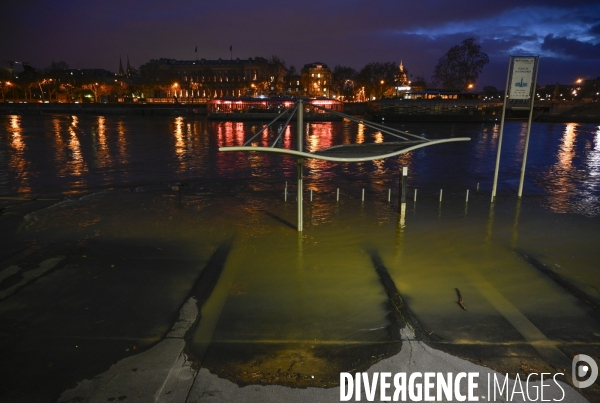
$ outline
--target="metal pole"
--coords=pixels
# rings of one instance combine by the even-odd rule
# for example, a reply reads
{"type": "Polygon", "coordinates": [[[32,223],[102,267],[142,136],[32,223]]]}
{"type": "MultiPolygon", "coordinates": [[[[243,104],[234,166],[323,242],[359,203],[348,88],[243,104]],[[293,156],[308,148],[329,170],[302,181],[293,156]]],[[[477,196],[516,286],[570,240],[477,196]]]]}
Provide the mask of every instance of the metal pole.
{"type": "Polygon", "coordinates": [[[297,201],[298,205],[298,231],[303,231],[303,179],[302,177],[303,159],[298,157],[297,162],[297,169],[298,191],[297,201]]]}
{"type": "Polygon", "coordinates": [[[287,201],[287,180],[286,182],[284,194],[284,201],[287,201]]]}
{"type": "Polygon", "coordinates": [[[363,187],[362,192],[362,201],[364,202],[365,189],[363,187]]]}
{"type": "Polygon", "coordinates": [[[524,153],[521,171],[520,181],[518,193],[518,197],[521,198],[522,194],[525,173],[527,156],[531,125],[532,121],[533,108],[535,100],[535,91],[536,87],[539,64],[539,55],[536,58],[536,65],[534,78],[532,87],[530,109],[526,138],[524,153]]]}
{"type": "Polygon", "coordinates": [[[388,189],[388,202],[392,201],[391,200],[391,189],[388,189]]]}
{"type": "Polygon", "coordinates": [[[336,201],[339,201],[339,188],[337,188],[337,192],[336,201]]]}
{"type": "Polygon", "coordinates": [[[469,189],[467,189],[466,194],[466,202],[468,202],[469,196],[469,189]]]}
{"type": "MultiPolygon", "coordinates": [[[[298,222],[297,226],[299,231],[303,231],[303,181],[302,177],[303,159],[298,157],[297,161],[297,165],[298,195],[297,199],[298,205],[298,222]]],[[[297,113],[297,145],[298,151],[303,152],[303,106],[302,101],[300,98],[297,113]]]]}
{"type": "Polygon", "coordinates": [[[416,204],[417,198],[417,189],[415,189],[414,194],[414,201],[416,204]]]}
{"type": "Polygon", "coordinates": [[[310,200],[312,203],[313,199],[313,191],[311,188],[310,193],[310,200]]]}
{"type": "Polygon", "coordinates": [[[443,189],[440,189],[440,195],[439,200],[441,203],[442,199],[443,189]]]}
{"type": "Polygon", "coordinates": [[[402,213],[404,208],[405,211],[406,200],[407,190],[407,167],[402,167],[402,175],[400,183],[400,202],[398,207],[399,209],[399,213],[403,214],[402,213]]]}
{"type": "Polygon", "coordinates": [[[501,152],[502,139],[504,126],[506,106],[508,97],[509,79],[510,75],[510,71],[512,60],[512,56],[510,56],[508,66],[506,84],[505,89],[503,106],[498,144],[495,170],[493,184],[491,199],[491,202],[493,202],[495,198],[496,194],[497,183],[499,167],[501,152]]]}

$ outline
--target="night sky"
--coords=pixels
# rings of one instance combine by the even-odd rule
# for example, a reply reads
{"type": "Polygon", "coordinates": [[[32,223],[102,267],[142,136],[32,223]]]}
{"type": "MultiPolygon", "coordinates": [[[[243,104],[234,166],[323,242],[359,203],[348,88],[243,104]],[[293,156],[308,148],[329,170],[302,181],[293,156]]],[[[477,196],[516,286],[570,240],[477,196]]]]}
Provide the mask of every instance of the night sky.
{"type": "Polygon", "coordinates": [[[52,61],[64,60],[72,68],[103,68],[114,72],[118,70],[119,57],[129,58],[133,68],[159,57],[192,60],[196,58],[229,59],[232,45],[234,58],[278,56],[299,70],[304,64],[319,61],[333,67],[338,64],[350,66],[358,70],[369,62],[402,61],[414,80],[419,74],[429,80],[437,62],[451,47],[473,36],[491,58],[477,84],[478,90],[488,84],[504,89],[509,55],[541,55],[538,84],[571,84],[578,78],[600,78],[600,2],[579,0],[489,1],[310,0],[306,1],[230,0],[191,1],[137,0],[68,1],[60,0],[17,0],[0,5],[0,61],[26,61],[38,68],[48,67],[52,61]]]}

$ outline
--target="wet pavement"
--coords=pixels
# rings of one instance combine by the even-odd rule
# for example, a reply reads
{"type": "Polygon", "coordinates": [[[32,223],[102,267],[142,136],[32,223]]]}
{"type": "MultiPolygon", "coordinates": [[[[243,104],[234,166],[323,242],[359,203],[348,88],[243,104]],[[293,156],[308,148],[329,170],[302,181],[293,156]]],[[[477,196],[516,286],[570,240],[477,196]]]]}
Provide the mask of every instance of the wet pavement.
{"type": "MultiPolygon", "coordinates": [[[[109,122],[95,123],[90,138],[83,121],[44,139],[66,164],[55,172],[61,181],[74,180],[74,189],[95,184],[92,192],[46,192],[26,152],[43,140],[27,137],[27,130],[10,134],[2,155],[11,173],[21,163],[27,176],[1,176],[0,257],[0,400],[10,402],[145,401],[339,401],[339,372],[387,370],[494,370],[512,375],[569,370],[572,355],[584,353],[600,361],[599,338],[598,222],[593,140],[566,127],[556,161],[543,164],[533,151],[535,181],[521,203],[506,189],[492,205],[484,185],[465,202],[463,178],[453,180],[429,161],[423,169],[419,154],[393,163],[414,165],[404,226],[397,216],[397,177],[385,176],[394,168],[377,162],[350,168],[307,161],[306,188],[315,190],[313,203],[305,193],[305,231],[297,233],[293,168],[274,171],[276,160],[217,156],[203,149],[210,141],[194,130],[205,122],[173,122],[175,161],[144,164],[143,152],[157,159],[161,136],[142,146],[131,127],[116,125],[111,138],[109,122]],[[572,136],[581,136],[589,154],[568,159],[563,155],[572,136]],[[569,178],[570,165],[590,161],[587,180],[569,178]],[[578,195],[561,192],[577,182],[578,195]],[[173,191],[172,183],[186,182],[182,192],[173,191]],[[202,163],[223,170],[218,174],[201,167],[202,163]],[[284,201],[285,180],[289,180],[288,201],[284,201]],[[392,203],[387,202],[388,188],[394,189],[392,203]],[[438,202],[440,186],[444,186],[444,201],[438,202]],[[105,175],[123,179],[115,185],[105,175]],[[334,193],[339,185],[341,197],[337,202],[334,193]],[[540,172],[553,174],[543,182],[540,172]],[[419,188],[417,203],[410,197],[419,188]],[[167,165],[172,174],[158,172],[167,165]],[[368,198],[359,200],[364,186],[368,198]],[[458,304],[458,288],[465,310],[458,304]]],[[[307,139],[311,147],[328,142],[327,131],[317,124],[307,139]]],[[[474,149],[478,159],[493,142],[493,131],[484,131],[474,149]]],[[[217,139],[237,138],[236,126],[224,123],[213,132],[217,139]]],[[[590,401],[600,401],[596,385],[581,392],[590,401]]],[[[437,158],[456,162],[457,156],[440,149],[437,158]]]]}

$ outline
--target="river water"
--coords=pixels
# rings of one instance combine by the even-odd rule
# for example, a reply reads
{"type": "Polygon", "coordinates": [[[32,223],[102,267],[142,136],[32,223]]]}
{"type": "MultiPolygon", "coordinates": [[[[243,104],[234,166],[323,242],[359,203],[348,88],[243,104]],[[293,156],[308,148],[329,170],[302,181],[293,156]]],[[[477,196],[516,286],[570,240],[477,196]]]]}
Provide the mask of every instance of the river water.
{"type": "MultiPolygon", "coordinates": [[[[567,353],[584,353],[596,356],[600,329],[595,310],[580,299],[582,294],[595,305],[600,298],[600,237],[600,127],[592,124],[532,123],[523,198],[516,198],[527,126],[522,120],[505,123],[497,201],[489,203],[500,128],[498,124],[394,123],[393,127],[430,138],[471,137],[471,141],[426,147],[389,160],[347,164],[306,159],[304,171],[304,232],[296,231],[296,160],[281,155],[218,152],[218,147],[241,145],[262,126],[254,122],[216,122],[193,116],[167,117],[42,115],[0,117],[0,195],[9,209],[14,197],[58,199],[54,206],[26,215],[15,237],[48,245],[95,241],[119,245],[143,244],[158,250],[177,250],[178,258],[192,263],[183,268],[169,263],[144,273],[143,268],[123,268],[136,274],[136,283],[110,295],[118,300],[151,282],[152,286],[134,316],[123,315],[133,330],[138,321],[148,328],[137,343],[143,347],[157,341],[168,329],[175,310],[184,302],[199,274],[219,246],[227,245],[227,257],[212,294],[202,307],[201,318],[189,340],[190,351],[204,367],[242,383],[265,382],[290,383],[277,373],[296,372],[317,377],[325,386],[343,370],[360,369],[398,350],[388,332],[387,296],[373,267],[374,256],[381,260],[424,331],[451,350],[453,346],[518,345],[536,338],[515,324],[510,312],[520,311],[546,338],[567,353]],[[403,225],[397,215],[399,171],[408,166],[408,204],[403,225]],[[467,312],[458,307],[456,289],[460,289],[467,312]],[[170,186],[179,182],[186,184],[179,193],[170,186]]],[[[339,144],[391,141],[379,132],[348,121],[305,123],[305,149],[312,151],[339,144]]],[[[296,144],[294,124],[284,131],[282,146],[289,149],[296,144]]],[[[25,309],[6,300],[0,314],[10,315],[25,309]]],[[[267,130],[256,142],[267,146],[274,136],[267,130]]],[[[110,337],[115,328],[97,329],[98,337],[110,337]]]]}

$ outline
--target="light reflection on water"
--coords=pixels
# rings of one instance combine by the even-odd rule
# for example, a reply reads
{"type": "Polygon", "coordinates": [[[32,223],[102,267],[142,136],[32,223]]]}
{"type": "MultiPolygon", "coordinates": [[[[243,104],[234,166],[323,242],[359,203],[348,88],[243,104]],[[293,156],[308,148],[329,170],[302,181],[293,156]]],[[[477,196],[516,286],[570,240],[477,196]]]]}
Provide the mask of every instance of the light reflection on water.
{"type": "MultiPolygon", "coordinates": [[[[486,295],[486,288],[474,279],[482,276],[522,311],[537,318],[582,318],[576,303],[513,252],[518,249],[533,254],[590,294],[600,285],[597,273],[598,249],[594,239],[599,217],[600,130],[588,124],[533,124],[523,203],[517,208],[514,203],[524,145],[524,125],[520,122],[506,122],[498,201],[494,211],[488,203],[499,129],[497,125],[392,124],[399,129],[438,137],[473,136],[472,142],[422,149],[393,159],[355,164],[338,164],[316,160],[305,160],[305,230],[299,241],[295,225],[295,161],[291,157],[253,153],[218,153],[218,147],[241,145],[263,126],[253,122],[212,122],[192,117],[74,117],[58,116],[2,117],[0,151],[1,195],[78,194],[95,193],[97,197],[87,198],[36,214],[25,230],[51,240],[93,237],[170,240],[187,245],[193,257],[204,263],[216,245],[232,232],[237,234],[215,295],[222,295],[222,302],[208,304],[202,318],[213,318],[213,329],[199,329],[191,344],[207,339],[224,343],[368,343],[385,339],[381,329],[387,326],[386,297],[366,251],[376,248],[402,295],[428,330],[433,330],[448,342],[496,342],[501,321],[486,295]],[[398,197],[398,175],[401,165],[409,168],[409,202],[406,228],[399,226],[395,202],[398,197]],[[182,180],[191,183],[179,205],[168,184],[182,180]],[[470,315],[457,309],[455,287],[462,291],[470,315]],[[285,181],[289,184],[289,203],[282,201],[285,181]],[[471,201],[465,206],[464,191],[471,188],[471,201]],[[482,196],[474,195],[475,183],[481,182],[482,196]],[[444,188],[444,203],[438,203],[439,188],[444,188]],[[419,189],[418,203],[412,203],[413,190],[419,189]],[[360,202],[361,188],[366,190],[367,202],[360,202]],[[336,203],[335,192],[339,186],[343,198],[336,203]],[[389,187],[393,193],[391,205],[386,201],[389,187]],[[309,203],[309,189],[314,190],[314,201],[309,203]]],[[[312,151],[338,144],[382,141],[381,133],[349,121],[306,123],[305,148],[312,151]]],[[[281,142],[287,147],[295,145],[296,126],[285,128],[281,142]]],[[[185,295],[190,284],[174,277],[171,293],[185,295]]],[[[276,134],[267,130],[253,142],[269,147],[276,134]]],[[[510,342],[522,339],[517,332],[504,335],[510,342]]]]}
{"type": "Polygon", "coordinates": [[[5,125],[10,148],[7,151],[9,156],[8,165],[18,181],[17,192],[22,193],[29,193],[31,190],[29,183],[29,177],[31,174],[29,171],[30,162],[25,157],[26,145],[23,138],[23,130],[21,124],[21,116],[11,115],[5,125]]]}

